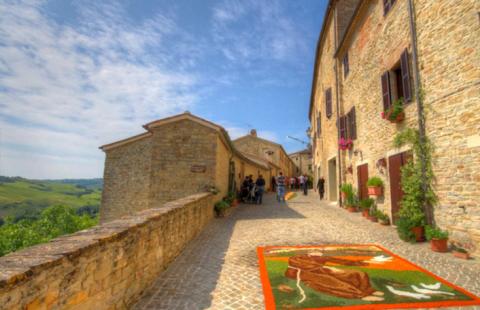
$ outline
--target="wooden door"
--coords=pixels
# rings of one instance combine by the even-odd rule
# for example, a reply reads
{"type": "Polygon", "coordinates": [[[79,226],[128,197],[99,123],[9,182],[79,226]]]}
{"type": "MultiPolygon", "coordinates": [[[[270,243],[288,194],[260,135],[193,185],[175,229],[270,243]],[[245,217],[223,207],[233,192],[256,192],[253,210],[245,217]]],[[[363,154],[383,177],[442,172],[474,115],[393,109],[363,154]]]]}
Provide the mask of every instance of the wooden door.
{"type": "Polygon", "coordinates": [[[402,199],[404,193],[401,187],[401,167],[405,164],[411,159],[411,154],[407,152],[403,152],[389,157],[389,165],[390,187],[391,202],[392,222],[395,224],[398,218],[397,213],[400,209],[400,202],[402,199]]]}
{"type": "Polygon", "coordinates": [[[359,199],[364,199],[368,198],[368,190],[367,186],[368,176],[368,164],[364,164],[357,167],[357,171],[358,191],[359,199]]]}

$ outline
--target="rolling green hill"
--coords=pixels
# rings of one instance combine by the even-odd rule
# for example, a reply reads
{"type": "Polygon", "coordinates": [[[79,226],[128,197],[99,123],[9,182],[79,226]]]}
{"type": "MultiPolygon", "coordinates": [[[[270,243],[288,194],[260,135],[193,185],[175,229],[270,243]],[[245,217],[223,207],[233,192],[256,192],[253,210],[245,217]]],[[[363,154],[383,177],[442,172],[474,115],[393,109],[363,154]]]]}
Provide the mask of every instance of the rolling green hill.
{"type": "Polygon", "coordinates": [[[36,218],[42,210],[50,206],[59,205],[64,205],[74,207],[79,214],[88,213],[92,215],[98,212],[100,201],[102,186],[102,179],[81,179],[77,180],[73,179],[59,180],[32,180],[16,177],[0,177],[0,218],[4,218],[8,216],[12,216],[17,219],[28,218],[36,218]]]}

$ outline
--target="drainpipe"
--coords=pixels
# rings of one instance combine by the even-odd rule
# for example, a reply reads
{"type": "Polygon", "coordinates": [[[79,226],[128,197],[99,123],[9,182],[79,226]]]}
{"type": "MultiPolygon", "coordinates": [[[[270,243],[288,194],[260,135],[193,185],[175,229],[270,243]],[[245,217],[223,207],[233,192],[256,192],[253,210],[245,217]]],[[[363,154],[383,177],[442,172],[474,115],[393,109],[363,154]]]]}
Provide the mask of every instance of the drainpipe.
{"type": "MultiPolygon", "coordinates": [[[[415,19],[416,21],[415,10],[413,0],[408,0],[408,4],[412,50],[413,66],[415,77],[415,92],[417,105],[418,121],[419,135],[420,145],[422,146],[419,159],[421,164],[422,186],[422,198],[425,199],[425,195],[428,189],[427,178],[426,176],[427,164],[426,154],[427,150],[425,149],[426,141],[426,135],[425,120],[423,96],[421,92],[421,83],[419,66],[418,61],[418,57],[417,36],[415,19]]],[[[423,206],[427,222],[431,226],[434,222],[433,213],[433,209],[431,205],[423,206]]]]}
{"type": "MultiPolygon", "coordinates": [[[[338,142],[340,138],[340,126],[339,122],[340,116],[339,90],[338,67],[338,59],[339,58],[335,57],[335,62],[334,66],[336,89],[336,101],[337,133],[337,153],[338,161],[337,166],[338,164],[339,182],[339,187],[342,183],[342,173],[341,154],[340,149],[338,146],[338,142]]],[[[337,32],[337,20],[336,7],[333,12],[334,16],[334,28],[337,32]]],[[[341,195],[339,195],[340,191],[338,186],[337,190],[338,200],[341,206],[342,202],[341,195]]],[[[337,37],[337,33],[335,33],[334,38],[335,45],[335,49],[339,48],[338,47],[337,37]]]]}

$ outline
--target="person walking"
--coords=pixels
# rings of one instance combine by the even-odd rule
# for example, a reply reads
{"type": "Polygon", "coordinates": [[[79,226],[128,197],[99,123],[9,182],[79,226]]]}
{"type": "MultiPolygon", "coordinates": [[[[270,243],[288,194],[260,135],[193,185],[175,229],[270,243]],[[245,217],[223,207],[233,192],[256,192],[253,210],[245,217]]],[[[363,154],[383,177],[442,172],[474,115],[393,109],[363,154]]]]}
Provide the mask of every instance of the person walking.
{"type": "Polygon", "coordinates": [[[277,178],[276,182],[277,184],[277,200],[280,202],[285,202],[285,177],[284,177],[282,172],[280,172],[278,177],[277,178]]]}
{"type": "Polygon", "coordinates": [[[303,191],[304,195],[308,195],[308,178],[306,174],[303,177],[303,191]]]}
{"type": "Polygon", "coordinates": [[[272,176],[271,181],[271,188],[272,192],[276,192],[276,177],[274,176],[272,176]]]}
{"type": "Polygon", "coordinates": [[[299,189],[301,190],[305,189],[303,187],[305,180],[303,175],[301,175],[298,177],[299,181],[299,189]]]}
{"type": "Polygon", "coordinates": [[[290,179],[290,189],[293,191],[295,189],[296,181],[295,177],[292,176],[290,179]]]}
{"type": "Polygon", "coordinates": [[[317,188],[319,192],[320,198],[320,200],[323,200],[325,188],[324,187],[325,183],[325,179],[322,177],[321,176],[318,180],[317,184],[317,188]]]}
{"type": "Polygon", "coordinates": [[[256,197],[256,204],[262,204],[262,200],[265,187],[265,180],[262,175],[261,176],[260,174],[255,183],[257,188],[256,197]]]}

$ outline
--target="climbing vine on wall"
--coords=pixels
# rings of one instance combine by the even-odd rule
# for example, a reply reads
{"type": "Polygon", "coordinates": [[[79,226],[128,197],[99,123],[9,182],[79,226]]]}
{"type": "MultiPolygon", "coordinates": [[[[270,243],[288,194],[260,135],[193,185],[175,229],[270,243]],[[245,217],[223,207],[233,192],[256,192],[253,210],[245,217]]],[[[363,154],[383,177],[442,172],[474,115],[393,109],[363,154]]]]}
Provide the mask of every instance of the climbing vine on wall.
{"type": "Polygon", "coordinates": [[[404,194],[401,203],[401,207],[399,213],[400,217],[409,219],[412,223],[414,222],[420,226],[424,224],[425,220],[429,224],[433,224],[434,220],[433,215],[433,207],[437,201],[437,197],[433,189],[433,184],[434,178],[432,166],[432,161],[433,145],[426,136],[421,142],[419,131],[409,128],[397,134],[394,139],[394,146],[398,148],[404,145],[410,145],[414,154],[414,160],[410,161],[401,168],[401,184],[404,194]]]}

